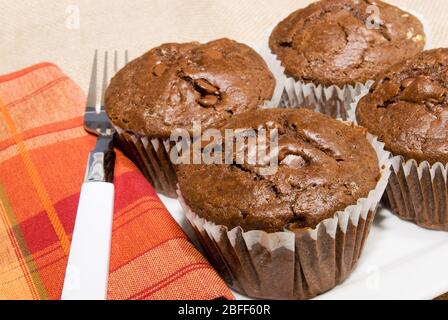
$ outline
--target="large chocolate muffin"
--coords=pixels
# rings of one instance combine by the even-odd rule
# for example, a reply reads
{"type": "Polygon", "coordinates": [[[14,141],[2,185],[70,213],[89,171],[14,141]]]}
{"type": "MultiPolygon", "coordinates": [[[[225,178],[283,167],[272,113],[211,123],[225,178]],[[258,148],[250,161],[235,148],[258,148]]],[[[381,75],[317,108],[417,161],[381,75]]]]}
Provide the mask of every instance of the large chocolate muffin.
{"type": "Polygon", "coordinates": [[[151,50],[139,58],[131,62],[116,74],[112,80],[106,94],[106,110],[112,122],[122,129],[153,137],[169,137],[174,128],[191,128],[192,121],[201,121],[203,127],[208,127],[220,121],[231,118],[235,114],[256,109],[263,101],[271,99],[275,85],[275,80],[262,58],[253,50],[247,46],[228,39],[222,39],[203,44],[195,42],[179,44],[175,43],[164,44],[151,50]]]}
{"type": "MultiPolygon", "coordinates": [[[[258,138],[265,136],[264,128],[271,133],[278,129],[278,146],[274,144],[269,145],[273,153],[255,163],[235,161],[231,164],[181,165],[179,169],[180,202],[209,259],[225,280],[235,290],[250,297],[274,299],[308,299],[327,291],[345,280],[359,259],[389,175],[388,155],[373,137],[366,135],[365,129],[334,120],[324,115],[303,108],[261,110],[236,116],[223,125],[224,132],[234,129],[245,136],[253,129],[258,138]],[[272,167],[266,159],[275,159],[278,153],[277,171],[264,170],[272,167]]],[[[235,154],[244,149],[237,144],[229,148],[230,140],[224,139],[224,149],[235,154]]],[[[248,153],[253,154],[250,145],[246,144],[248,153]]]]}
{"type": "Polygon", "coordinates": [[[221,129],[238,129],[277,128],[279,133],[278,169],[274,175],[260,175],[260,166],[247,164],[201,165],[180,165],[178,173],[180,189],[186,202],[196,214],[205,219],[230,228],[241,226],[243,230],[262,230],[268,232],[283,231],[287,226],[292,225],[297,228],[313,228],[322,220],[332,217],[336,212],[356,203],[359,198],[366,197],[371,190],[375,188],[379,174],[378,159],[363,130],[306,109],[271,109],[243,114],[228,121],[221,129]]]}
{"type": "Polygon", "coordinates": [[[326,85],[337,85],[341,87],[347,84],[364,83],[392,65],[402,60],[413,56],[422,51],[425,45],[425,36],[422,24],[417,18],[393,6],[380,1],[356,0],[323,0],[314,3],[307,7],[293,13],[277,25],[270,37],[270,47],[282,62],[286,69],[286,73],[297,80],[326,85]],[[378,10],[380,20],[374,27],[373,23],[374,10],[378,10]]]}
{"type": "Polygon", "coordinates": [[[396,155],[401,155],[406,159],[414,159],[420,162],[425,160],[432,164],[437,162],[448,163],[448,49],[437,49],[426,51],[415,57],[394,66],[378,77],[369,94],[362,98],[357,107],[356,113],[358,122],[385,143],[387,149],[396,155]]]}
{"type": "Polygon", "coordinates": [[[448,162],[448,48],[426,51],[415,57],[394,66],[378,77],[369,94],[359,102],[356,112],[358,121],[385,143],[385,147],[394,154],[392,170],[387,189],[387,198],[392,211],[405,220],[413,222],[425,228],[448,231],[448,214],[447,199],[448,191],[446,182],[448,178],[445,167],[448,162]]]}

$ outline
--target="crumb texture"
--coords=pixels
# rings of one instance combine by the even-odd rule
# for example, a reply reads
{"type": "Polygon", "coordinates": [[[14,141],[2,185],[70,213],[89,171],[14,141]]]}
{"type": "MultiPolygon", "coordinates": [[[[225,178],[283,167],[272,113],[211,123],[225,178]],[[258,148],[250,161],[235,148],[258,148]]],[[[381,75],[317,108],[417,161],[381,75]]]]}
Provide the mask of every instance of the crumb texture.
{"type": "Polygon", "coordinates": [[[347,84],[364,83],[369,80],[374,79],[376,75],[390,66],[404,59],[414,56],[423,50],[425,45],[425,37],[423,25],[417,18],[393,6],[380,1],[356,0],[323,0],[314,3],[307,7],[293,13],[277,25],[270,37],[270,48],[275,53],[285,66],[287,74],[299,80],[327,85],[335,84],[342,87],[347,84]],[[377,7],[380,19],[374,20],[373,6],[377,7]],[[377,27],[371,28],[375,20],[377,27]]]}
{"type": "Polygon", "coordinates": [[[415,159],[420,162],[425,160],[433,164],[437,162],[448,163],[448,49],[434,49],[422,53],[416,57],[403,62],[393,67],[379,77],[371,89],[369,94],[359,101],[356,113],[358,122],[372,133],[376,135],[386,144],[386,148],[396,155],[401,155],[408,159],[415,159]]]}
{"type": "Polygon", "coordinates": [[[242,112],[255,109],[266,100],[271,100],[276,81],[264,61],[254,50],[247,46],[228,39],[220,39],[204,44],[194,43],[168,43],[153,49],[125,66],[112,80],[106,94],[106,110],[112,122],[122,128],[137,133],[160,137],[169,137],[172,130],[176,128],[191,128],[192,121],[201,121],[203,127],[208,127],[242,112]]]}
{"type": "Polygon", "coordinates": [[[322,220],[332,217],[336,212],[356,203],[359,198],[366,197],[375,186],[379,175],[378,161],[375,152],[366,138],[364,129],[352,126],[306,109],[272,109],[247,113],[234,117],[224,125],[222,129],[255,129],[278,130],[278,169],[274,175],[262,175],[260,170],[267,164],[262,162],[252,165],[248,164],[206,165],[181,165],[178,171],[180,190],[187,203],[197,215],[219,224],[232,228],[240,225],[245,230],[263,230],[268,232],[283,231],[286,227],[313,228],[322,220]]]}

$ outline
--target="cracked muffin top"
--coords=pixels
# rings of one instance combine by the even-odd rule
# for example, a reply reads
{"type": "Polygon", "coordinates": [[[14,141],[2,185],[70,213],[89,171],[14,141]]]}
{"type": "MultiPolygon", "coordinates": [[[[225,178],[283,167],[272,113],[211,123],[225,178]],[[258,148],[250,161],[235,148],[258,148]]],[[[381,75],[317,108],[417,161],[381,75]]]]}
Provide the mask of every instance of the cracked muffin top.
{"type": "Polygon", "coordinates": [[[356,0],[324,0],[313,3],[307,7],[293,13],[277,25],[270,37],[270,48],[282,62],[288,75],[302,81],[326,85],[337,85],[341,87],[347,84],[364,83],[371,79],[388,67],[404,59],[414,56],[423,50],[425,45],[425,36],[423,26],[417,18],[393,6],[380,1],[356,0]]]}
{"type": "Polygon", "coordinates": [[[201,121],[202,127],[208,127],[242,112],[255,109],[266,100],[271,100],[276,81],[264,61],[254,50],[247,46],[228,39],[220,39],[205,44],[195,43],[168,43],[155,48],[128,64],[114,76],[107,90],[105,100],[107,113],[112,122],[123,129],[138,133],[162,138],[169,137],[173,129],[178,128],[190,129],[193,121],[201,121]]]}
{"type": "Polygon", "coordinates": [[[420,162],[425,160],[433,164],[437,162],[448,163],[448,49],[435,49],[423,52],[417,56],[394,66],[378,77],[369,94],[362,98],[357,107],[356,114],[358,122],[385,143],[386,148],[394,154],[404,156],[407,160],[414,159],[420,162]]]}
{"type": "Polygon", "coordinates": [[[322,114],[303,109],[273,109],[248,112],[232,118],[221,129],[259,130],[263,128],[267,130],[278,129],[278,135],[278,152],[278,167],[275,173],[268,175],[261,174],[261,161],[256,165],[240,164],[236,161],[231,164],[192,164],[180,165],[178,172],[179,185],[182,196],[193,212],[209,221],[232,228],[240,225],[245,231],[254,230],[263,230],[267,232],[282,231],[286,228],[313,228],[321,221],[331,217],[338,211],[357,203],[358,199],[365,197],[375,188],[380,172],[376,153],[366,138],[366,130],[330,118],[322,114]]]}

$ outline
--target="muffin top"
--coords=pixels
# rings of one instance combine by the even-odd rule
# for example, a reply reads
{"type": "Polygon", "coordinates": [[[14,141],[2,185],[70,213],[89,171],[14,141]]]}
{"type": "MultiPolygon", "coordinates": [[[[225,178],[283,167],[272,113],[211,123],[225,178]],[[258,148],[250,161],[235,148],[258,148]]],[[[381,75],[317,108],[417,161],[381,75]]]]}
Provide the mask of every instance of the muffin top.
{"type": "Polygon", "coordinates": [[[433,164],[437,162],[448,163],[448,49],[436,49],[423,52],[417,56],[394,66],[378,77],[369,94],[362,98],[357,107],[356,114],[358,122],[385,143],[387,149],[396,155],[401,155],[408,159],[414,159],[420,162],[425,160],[433,164]]]}
{"type": "Polygon", "coordinates": [[[275,80],[264,61],[254,50],[247,46],[228,39],[221,39],[204,44],[196,43],[168,43],[155,48],[128,64],[114,76],[107,90],[105,100],[107,113],[112,122],[123,129],[136,133],[165,138],[170,136],[172,130],[176,128],[190,129],[193,121],[201,121],[202,127],[208,127],[244,111],[256,109],[263,101],[271,99],[275,85],[275,80]]]}
{"type": "Polygon", "coordinates": [[[278,169],[273,175],[260,175],[262,164],[251,165],[246,163],[198,165],[180,165],[178,171],[179,185],[183,197],[192,210],[201,217],[218,224],[232,228],[240,225],[245,230],[263,230],[267,232],[282,231],[286,228],[313,228],[322,220],[332,217],[336,212],[356,203],[358,199],[367,196],[370,191],[375,188],[380,173],[376,153],[366,138],[365,129],[352,126],[306,109],[271,109],[245,113],[232,118],[221,129],[278,129],[278,169]]]}
{"type": "Polygon", "coordinates": [[[288,75],[298,80],[319,84],[343,86],[347,84],[364,83],[371,79],[388,67],[402,60],[413,56],[422,51],[425,45],[425,36],[422,24],[417,18],[391,5],[379,1],[357,0],[323,0],[313,3],[307,7],[292,13],[275,28],[270,37],[270,48],[282,62],[288,75]],[[373,25],[375,12],[379,13],[380,20],[376,19],[377,25],[373,25]]]}

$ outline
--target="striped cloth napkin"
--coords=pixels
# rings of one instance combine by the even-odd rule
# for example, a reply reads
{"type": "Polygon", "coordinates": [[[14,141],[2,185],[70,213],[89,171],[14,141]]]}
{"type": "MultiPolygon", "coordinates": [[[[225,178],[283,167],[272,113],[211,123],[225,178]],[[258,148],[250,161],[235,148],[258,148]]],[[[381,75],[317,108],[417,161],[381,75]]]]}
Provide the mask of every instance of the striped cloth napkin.
{"type": "MultiPolygon", "coordinates": [[[[88,153],[95,143],[95,138],[86,134],[82,126],[85,97],[80,88],[51,63],[44,63],[4,76],[0,76],[0,299],[60,299],[80,189],[83,180],[88,153]]],[[[118,152],[115,173],[115,200],[108,297],[112,299],[198,299],[233,298],[230,291],[204,258],[193,246],[162,204],[151,187],[128,159],[118,152]]]]}

